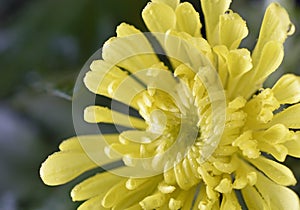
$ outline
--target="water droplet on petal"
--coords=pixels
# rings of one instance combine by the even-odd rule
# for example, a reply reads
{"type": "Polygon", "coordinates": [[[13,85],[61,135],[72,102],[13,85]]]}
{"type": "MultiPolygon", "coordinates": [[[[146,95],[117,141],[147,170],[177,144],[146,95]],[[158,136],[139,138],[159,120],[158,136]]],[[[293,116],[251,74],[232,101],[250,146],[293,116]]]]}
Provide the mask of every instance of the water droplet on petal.
{"type": "Polygon", "coordinates": [[[290,22],[289,27],[287,31],[287,35],[289,35],[289,36],[293,34],[294,34],[295,30],[295,25],[291,23],[290,22]]]}

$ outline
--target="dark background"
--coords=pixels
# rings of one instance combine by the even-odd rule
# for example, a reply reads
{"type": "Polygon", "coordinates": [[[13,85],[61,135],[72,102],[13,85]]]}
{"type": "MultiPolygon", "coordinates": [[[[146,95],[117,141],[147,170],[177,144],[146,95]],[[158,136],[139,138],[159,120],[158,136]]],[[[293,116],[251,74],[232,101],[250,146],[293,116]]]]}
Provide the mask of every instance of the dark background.
{"type": "MultiPolygon", "coordinates": [[[[78,204],[72,203],[69,193],[71,188],[78,180],[63,186],[55,187],[45,186],[39,178],[39,167],[48,155],[56,151],[59,143],[64,139],[75,135],[72,123],[70,98],[75,80],[81,68],[88,59],[107,39],[115,34],[115,29],[118,24],[125,21],[136,26],[144,31],[146,30],[140,15],[142,9],[146,4],[147,0],[42,0],[0,0],[0,126],[0,210],[27,210],[75,209],[78,204]]],[[[256,0],[234,0],[232,9],[239,12],[247,21],[250,33],[243,45],[251,49],[256,40],[263,13],[268,1],[256,0]]],[[[286,42],[285,59],[279,71],[266,84],[267,86],[273,83],[278,76],[285,72],[292,72],[300,74],[299,62],[300,46],[299,31],[286,42]]],[[[300,23],[299,4],[292,0],[281,1],[289,11],[292,20],[298,29],[300,23]]],[[[299,161],[289,158],[286,162],[296,174],[298,180],[300,180],[300,173],[299,161]]],[[[196,8],[200,8],[198,0],[192,1],[196,8]]],[[[299,187],[295,188],[300,192],[299,187]]]]}

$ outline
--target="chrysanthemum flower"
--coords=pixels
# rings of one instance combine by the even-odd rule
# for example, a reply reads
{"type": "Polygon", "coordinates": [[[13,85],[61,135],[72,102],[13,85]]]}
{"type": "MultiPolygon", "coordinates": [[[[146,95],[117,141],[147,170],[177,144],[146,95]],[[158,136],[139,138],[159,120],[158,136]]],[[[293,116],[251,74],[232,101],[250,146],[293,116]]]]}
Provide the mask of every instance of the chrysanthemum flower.
{"type": "Polygon", "coordinates": [[[122,130],[115,134],[97,134],[74,137],[61,143],[59,152],[52,154],[42,165],[40,172],[43,181],[49,185],[58,185],[66,183],[87,171],[121,157],[124,164],[121,168],[97,174],[80,183],[72,189],[71,196],[74,201],[84,201],[78,209],[129,209],[202,209],[241,209],[244,205],[251,209],[280,209],[295,210],[300,209],[298,196],[286,186],[296,185],[296,179],[290,169],[282,164],[288,155],[299,158],[300,154],[300,109],[300,78],[289,73],[281,77],[272,88],[263,88],[263,83],[278,67],[282,61],[284,52],[283,45],[286,38],[294,32],[294,27],[290,20],[286,11],[277,3],[273,3],[267,8],[256,45],[252,52],[244,48],[239,48],[241,42],[248,34],[246,23],[239,14],[229,10],[231,0],[201,0],[205,23],[206,39],[200,34],[202,24],[198,13],[189,2],[179,3],[179,0],[153,0],[144,9],[142,13],[143,20],[153,36],[144,36],[142,32],[130,25],[123,23],[117,27],[117,37],[112,38],[105,43],[102,53],[102,59],[93,61],[84,79],[85,85],[91,92],[108,97],[128,105],[138,111],[140,116],[134,115],[128,116],[111,107],[103,107],[99,105],[87,106],[84,112],[84,119],[90,123],[112,123],[123,126],[122,130]],[[99,142],[106,142],[103,148],[99,147],[99,142]],[[103,153],[109,158],[102,161],[103,153]],[[156,56],[165,53],[166,57],[156,56]]]}

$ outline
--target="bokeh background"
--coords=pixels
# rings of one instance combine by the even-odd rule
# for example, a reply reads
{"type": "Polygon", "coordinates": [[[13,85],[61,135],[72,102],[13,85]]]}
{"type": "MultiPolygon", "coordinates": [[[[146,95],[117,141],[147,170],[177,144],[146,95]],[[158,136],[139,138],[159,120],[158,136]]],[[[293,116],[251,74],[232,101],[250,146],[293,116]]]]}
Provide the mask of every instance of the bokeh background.
{"type": "MultiPolygon", "coordinates": [[[[63,186],[55,187],[45,186],[39,178],[39,167],[48,155],[56,151],[59,143],[64,139],[75,135],[72,123],[71,108],[71,101],[72,89],[80,69],[92,54],[103,45],[104,41],[115,34],[115,29],[118,24],[124,21],[135,25],[142,30],[147,31],[140,15],[142,9],[146,4],[148,0],[42,0],[0,0],[0,126],[0,210],[62,210],[75,209],[78,203],[72,203],[69,193],[72,187],[78,180],[63,186]]],[[[293,0],[281,0],[280,3],[286,7],[298,30],[295,35],[286,42],[284,63],[266,84],[271,85],[275,79],[285,72],[293,72],[300,75],[299,57],[300,53],[300,2],[293,0]]],[[[270,0],[235,0],[232,5],[232,9],[239,12],[247,22],[251,32],[243,44],[251,49],[257,37],[264,10],[270,0]]],[[[300,161],[288,157],[286,162],[293,170],[300,182],[300,161]]],[[[199,11],[200,7],[199,0],[190,0],[199,11]]],[[[299,194],[299,186],[294,187],[299,194]]]]}

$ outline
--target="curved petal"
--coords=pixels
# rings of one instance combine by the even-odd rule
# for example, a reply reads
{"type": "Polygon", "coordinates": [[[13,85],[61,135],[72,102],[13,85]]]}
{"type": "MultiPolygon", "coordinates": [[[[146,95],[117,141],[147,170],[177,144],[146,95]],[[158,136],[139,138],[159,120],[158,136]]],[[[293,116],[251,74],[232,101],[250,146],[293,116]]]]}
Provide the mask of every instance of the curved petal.
{"type": "Polygon", "coordinates": [[[147,127],[146,123],[141,119],[133,117],[131,117],[125,114],[111,110],[110,109],[106,107],[96,106],[90,106],[85,109],[84,114],[84,120],[90,123],[101,123],[99,122],[106,123],[111,123],[124,126],[130,127],[134,127],[144,129],[147,127]]]}
{"type": "Polygon", "coordinates": [[[271,41],[275,41],[281,43],[281,44],[284,42],[288,35],[292,34],[293,26],[285,9],[281,7],[278,3],[273,3],[268,6],[262,24],[258,40],[252,56],[253,58],[254,64],[258,63],[262,53],[263,49],[267,43],[271,41]]]}
{"type": "Polygon", "coordinates": [[[80,152],[56,152],[48,157],[42,165],[40,169],[40,175],[44,183],[50,186],[63,184],[75,178],[81,174],[85,172],[99,166],[91,160],[89,158],[86,153],[80,152]]]}
{"type": "Polygon", "coordinates": [[[296,132],[295,134],[295,138],[292,140],[284,143],[284,145],[288,150],[288,154],[294,157],[300,158],[300,132],[296,132]]]}
{"type": "Polygon", "coordinates": [[[71,192],[71,196],[73,201],[79,201],[86,200],[98,195],[103,194],[102,199],[104,196],[103,192],[104,193],[119,181],[122,179],[122,178],[108,172],[104,172],[96,175],[85,180],[79,184],[74,187],[71,192]]]}
{"type": "MultiPolygon", "coordinates": [[[[132,35],[139,34],[142,32],[133,26],[126,23],[121,23],[118,27],[117,25],[116,34],[117,32],[117,37],[124,37],[132,35]]],[[[146,38],[145,39],[146,41],[146,38]]]]}
{"type": "MultiPolygon", "coordinates": [[[[266,43],[261,50],[260,55],[258,59],[255,64],[253,63],[253,69],[242,76],[238,83],[237,90],[232,93],[233,97],[242,96],[246,98],[250,98],[252,94],[260,88],[267,77],[277,69],[283,60],[284,52],[282,43],[275,41],[271,41],[266,43]],[[249,86],[249,84],[250,83],[253,85],[249,86]]],[[[253,61],[253,55],[251,60],[253,61]]]]}
{"type": "Polygon", "coordinates": [[[59,149],[62,151],[66,152],[70,151],[75,152],[83,152],[85,148],[86,150],[88,147],[89,151],[93,151],[99,149],[98,144],[99,146],[98,141],[105,141],[109,144],[111,144],[117,142],[119,139],[119,135],[117,134],[106,134],[104,135],[85,135],[74,137],[68,139],[63,141],[59,146],[59,149]],[[84,145],[81,144],[84,142],[84,145]]]}
{"type": "MultiPolygon", "coordinates": [[[[128,74],[127,72],[123,71],[119,68],[111,65],[112,64],[109,64],[103,60],[97,60],[93,61],[90,67],[92,71],[87,72],[85,76],[84,81],[85,85],[91,92],[109,97],[112,97],[115,90],[123,80],[127,78],[128,74]]],[[[137,85],[136,82],[133,81],[133,84],[137,85]]]]}
{"type": "Polygon", "coordinates": [[[160,192],[158,192],[154,194],[149,196],[144,199],[139,203],[142,208],[145,209],[158,209],[163,206],[166,202],[167,201],[166,196],[166,195],[160,192]]]}
{"type": "Polygon", "coordinates": [[[247,49],[237,49],[235,50],[231,50],[227,56],[227,60],[228,70],[231,77],[237,77],[244,74],[249,71],[252,67],[252,61],[250,53],[247,49]]]}
{"type": "Polygon", "coordinates": [[[291,106],[286,109],[283,111],[275,115],[270,123],[267,124],[268,127],[277,124],[282,124],[286,126],[287,128],[296,129],[300,128],[300,123],[299,119],[300,113],[300,104],[296,104],[296,105],[291,106]]]}
{"type": "Polygon", "coordinates": [[[278,68],[282,61],[283,60],[284,52],[282,43],[281,43],[277,41],[271,41],[267,43],[266,43],[263,48],[260,56],[259,61],[255,67],[255,76],[252,81],[259,81],[255,83],[260,83],[264,82],[265,79],[278,68]]]}
{"type": "Polygon", "coordinates": [[[129,72],[133,73],[140,70],[150,67],[154,64],[159,63],[159,61],[152,47],[145,36],[140,32],[138,30],[127,24],[122,24],[118,27],[117,32],[120,37],[114,37],[105,42],[102,51],[102,56],[103,60],[113,66],[117,66],[125,69],[129,72]]]}
{"type": "Polygon", "coordinates": [[[267,129],[267,130],[255,132],[254,134],[255,138],[261,141],[264,141],[271,144],[277,144],[282,143],[291,139],[293,135],[290,133],[289,129],[284,126],[283,124],[275,124],[275,125],[267,129]]]}
{"type": "Polygon", "coordinates": [[[206,32],[206,36],[208,41],[212,47],[220,43],[219,38],[219,25],[220,15],[224,14],[228,9],[230,5],[231,1],[232,0],[201,0],[201,4],[205,19],[206,32]]]}
{"type": "Polygon", "coordinates": [[[248,34],[248,29],[246,25],[246,22],[236,13],[234,13],[230,11],[229,11],[220,16],[219,36],[220,44],[227,46],[230,49],[236,49],[240,44],[243,38],[244,39],[248,34]]]}
{"type": "Polygon", "coordinates": [[[291,104],[298,103],[300,100],[300,77],[292,74],[286,74],[281,77],[272,88],[274,95],[278,101],[282,104],[291,104]]]}
{"type": "Polygon", "coordinates": [[[263,198],[268,204],[270,209],[279,210],[289,210],[293,209],[298,210],[300,209],[299,202],[299,198],[296,193],[289,189],[289,188],[276,184],[268,179],[263,174],[259,173],[258,174],[258,179],[256,185],[255,185],[263,198]]]}
{"type": "Polygon", "coordinates": [[[233,190],[231,193],[223,194],[223,198],[221,203],[220,210],[240,210],[242,209],[237,198],[235,193],[234,192],[233,190]]]}
{"type": "Polygon", "coordinates": [[[171,7],[171,8],[175,10],[178,5],[180,2],[180,0],[150,0],[154,3],[164,3],[171,7]]]}
{"type": "Polygon", "coordinates": [[[287,167],[281,164],[269,159],[262,157],[260,157],[256,159],[249,159],[247,160],[260,170],[267,176],[276,183],[282,185],[287,186],[296,184],[296,180],[291,170],[287,167]]]}
{"type": "Polygon", "coordinates": [[[174,29],[176,25],[176,16],[174,10],[169,6],[163,3],[149,3],[144,9],[142,12],[142,16],[145,23],[148,29],[152,32],[163,32],[163,33],[170,29],[174,29]]]}
{"type": "Polygon", "coordinates": [[[99,195],[97,196],[92,198],[80,205],[77,210],[108,210],[108,208],[103,207],[101,203],[102,200],[104,195],[99,195]]]}
{"type": "Polygon", "coordinates": [[[175,11],[176,15],[176,29],[181,32],[185,32],[193,36],[200,36],[200,32],[202,25],[201,25],[199,13],[195,11],[194,7],[189,3],[187,2],[183,2],[185,3],[182,3],[177,7],[175,11]]]}
{"type": "Polygon", "coordinates": [[[249,209],[253,210],[257,210],[268,209],[268,205],[264,199],[263,199],[261,195],[257,190],[255,187],[249,186],[247,186],[241,190],[243,197],[248,208],[249,209]]]}

